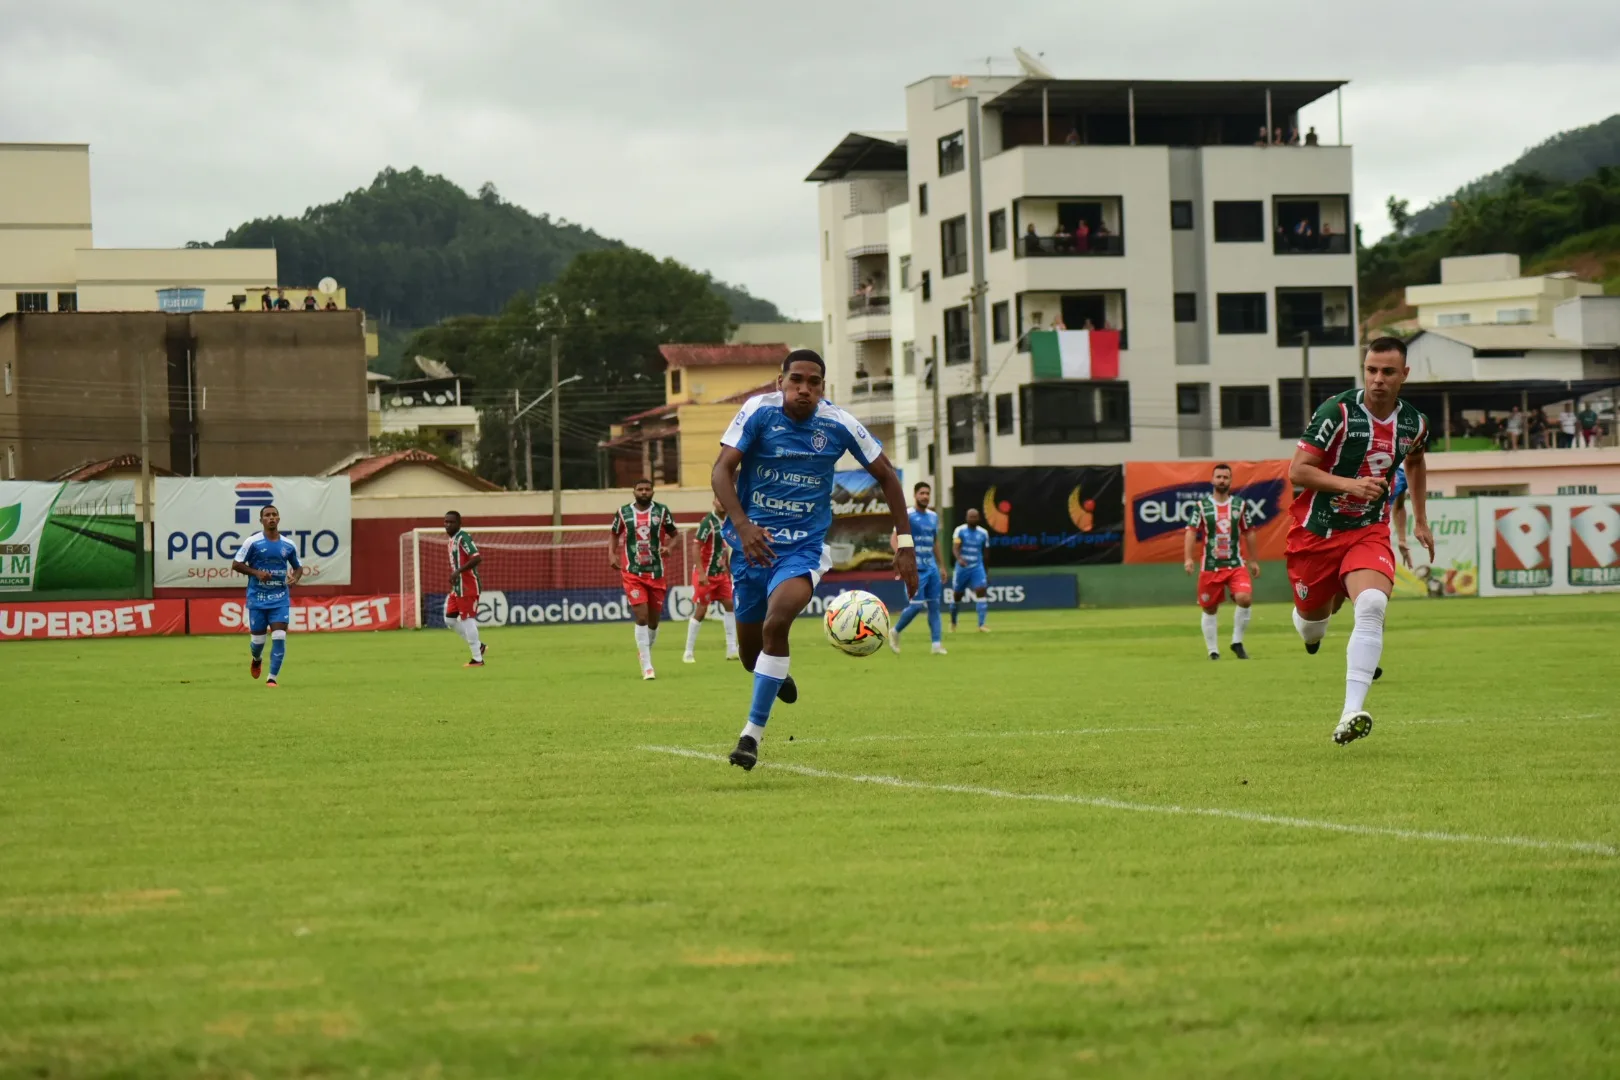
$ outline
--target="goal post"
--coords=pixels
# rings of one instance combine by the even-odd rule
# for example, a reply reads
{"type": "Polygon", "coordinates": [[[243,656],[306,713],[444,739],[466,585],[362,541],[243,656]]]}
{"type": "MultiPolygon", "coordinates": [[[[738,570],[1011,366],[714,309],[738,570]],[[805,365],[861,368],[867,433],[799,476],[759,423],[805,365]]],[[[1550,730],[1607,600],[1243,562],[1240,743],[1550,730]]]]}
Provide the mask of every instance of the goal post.
{"type": "MultiPolygon", "coordinates": [[[[611,536],[606,525],[589,527],[563,526],[465,527],[480,551],[480,623],[498,625],[615,621],[628,617],[621,575],[610,566],[611,536]]],[[[400,536],[401,610],[407,628],[443,627],[445,602],[450,590],[450,541],[442,529],[416,528],[400,536]]],[[[672,602],[687,593],[698,551],[694,529],[686,527],[673,540],[664,567],[672,602]]]]}

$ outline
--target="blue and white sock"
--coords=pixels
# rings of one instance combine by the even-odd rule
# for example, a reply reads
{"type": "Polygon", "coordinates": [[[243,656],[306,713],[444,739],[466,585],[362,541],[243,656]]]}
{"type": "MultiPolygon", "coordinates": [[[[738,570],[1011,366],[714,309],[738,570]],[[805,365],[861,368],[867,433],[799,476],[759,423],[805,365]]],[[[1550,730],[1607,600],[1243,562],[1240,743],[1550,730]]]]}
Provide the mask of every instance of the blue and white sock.
{"type": "Polygon", "coordinates": [[[274,630],[271,635],[270,666],[270,677],[275,679],[278,675],[285,657],[287,632],[283,630],[274,630]]]}
{"type": "Polygon", "coordinates": [[[251,657],[256,661],[261,660],[265,644],[267,640],[267,635],[261,634],[254,634],[250,636],[251,657]]]}
{"type": "Polygon", "coordinates": [[[790,657],[760,653],[754,664],[754,683],[747,723],[741,734],[761,741],[779,689],[789,674],[790,657]]]}
{"type": "Polygon", "coordinates": [[[909,602],[894,630],[895,634],[902,631],[925,609],[925,602],[920,599],[914,599],[909,602]]]}
{"type": "Polygon", "coordinates": [[[932,643],[937,645],[942,643],[942,629],[941,604],[939,600],[929,599],[926,604],[928,623],[932,643]]]}
{"type": "Polygon", "coordinates": [[[983,627],[986,622],[988,610],[988,603],[987,599],[977,599],[975,603],[978,626],[983,627]]]}

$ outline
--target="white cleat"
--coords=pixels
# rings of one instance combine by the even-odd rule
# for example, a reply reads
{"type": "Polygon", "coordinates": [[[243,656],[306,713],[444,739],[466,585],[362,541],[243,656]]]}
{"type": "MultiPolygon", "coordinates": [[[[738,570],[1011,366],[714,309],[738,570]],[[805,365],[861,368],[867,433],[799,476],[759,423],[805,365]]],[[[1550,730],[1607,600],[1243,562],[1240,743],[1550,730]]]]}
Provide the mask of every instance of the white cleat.
{"type": "Polygon", "coordinates": [[[655,680],[656,674],[653,668],[649,666],[642,671],[642,678],[646,681],[650,681],[655,680]]]}
{"type": "Polygon", "coordinates": [[[1373,718],[1365,711],[1344,714],[1335,729],[1332,737],[1335,744],[1344,745],[1369,735],[1373,726],[1373,718]]]}
{"type": "Polygon", "coordinates": [[[898,631],[891,631],[888,640],[889,647],[894,654],[899,655],[901,651],[900,640],[900,636],[898,631]]]}
{"type": "Polygon", "coordinates": [[[947,651],[941,642],[936,642],[932,644],[931,651],[932,655],[947,655],[947,651]]]}
{"type": "Polygon", "coordinates": [[[685,653],[682,657],[683,663],[692,664],[696,663],[696,657],[691,653],[685,653]]]}
{"type": "Polygon", "coordinates": [[[987,633],[991,632],[989,626],[982,625],[977,627],[977,633],[987,633]]]}
{"type": "Polygon", "coordinates": [[[729,661],[735,661],[740,660],[740,656],[738,652],[733,651],[726,654],[725,659],[729,661]]]}

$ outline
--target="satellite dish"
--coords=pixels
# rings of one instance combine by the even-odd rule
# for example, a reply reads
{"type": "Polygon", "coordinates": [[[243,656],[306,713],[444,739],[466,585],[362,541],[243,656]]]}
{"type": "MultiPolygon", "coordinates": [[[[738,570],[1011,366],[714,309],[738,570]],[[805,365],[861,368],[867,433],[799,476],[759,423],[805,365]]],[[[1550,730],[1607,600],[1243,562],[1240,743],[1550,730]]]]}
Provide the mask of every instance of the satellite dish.
{"type": "Polygon", "coordinates": [[[326,276],[319,280],[318,287],[319,291],[326,294],[334,294],[338,288],[338,283],[332,276],[326,276]]]}
{"type": "Polygon", "coordinates": [[[1055,74],[1038,59],[1019,47],[1013,49],[1014,56],[1025,75],[1034,79],[1056,79],[1055,74]]]}
{"type": "Polygon", "coordinates": [[[440,405],[447,405],[451,400],[449,395],[445,393],[440,393],[434,396],[434,403],[440,405]]]}

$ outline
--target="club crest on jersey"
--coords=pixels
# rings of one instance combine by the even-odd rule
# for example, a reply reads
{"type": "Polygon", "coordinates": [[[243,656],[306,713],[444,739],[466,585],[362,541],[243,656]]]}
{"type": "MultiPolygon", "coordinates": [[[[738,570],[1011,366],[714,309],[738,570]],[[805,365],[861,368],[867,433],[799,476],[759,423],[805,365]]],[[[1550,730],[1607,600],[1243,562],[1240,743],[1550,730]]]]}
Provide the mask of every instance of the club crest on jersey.
{"type": "Polygon", "coordinates": [[[1306,583],[1302,582],[1295,583],[1295,591],[1298,597],[1303,600],[1308,598],[1308,587],[1306,583]]]}
{"type": "Polygon", "coordinates": [[[824,432],[817,430],[811,437],[811,445],[814,451],[821,452],[827,446],[828,440],[824,432]]]}

